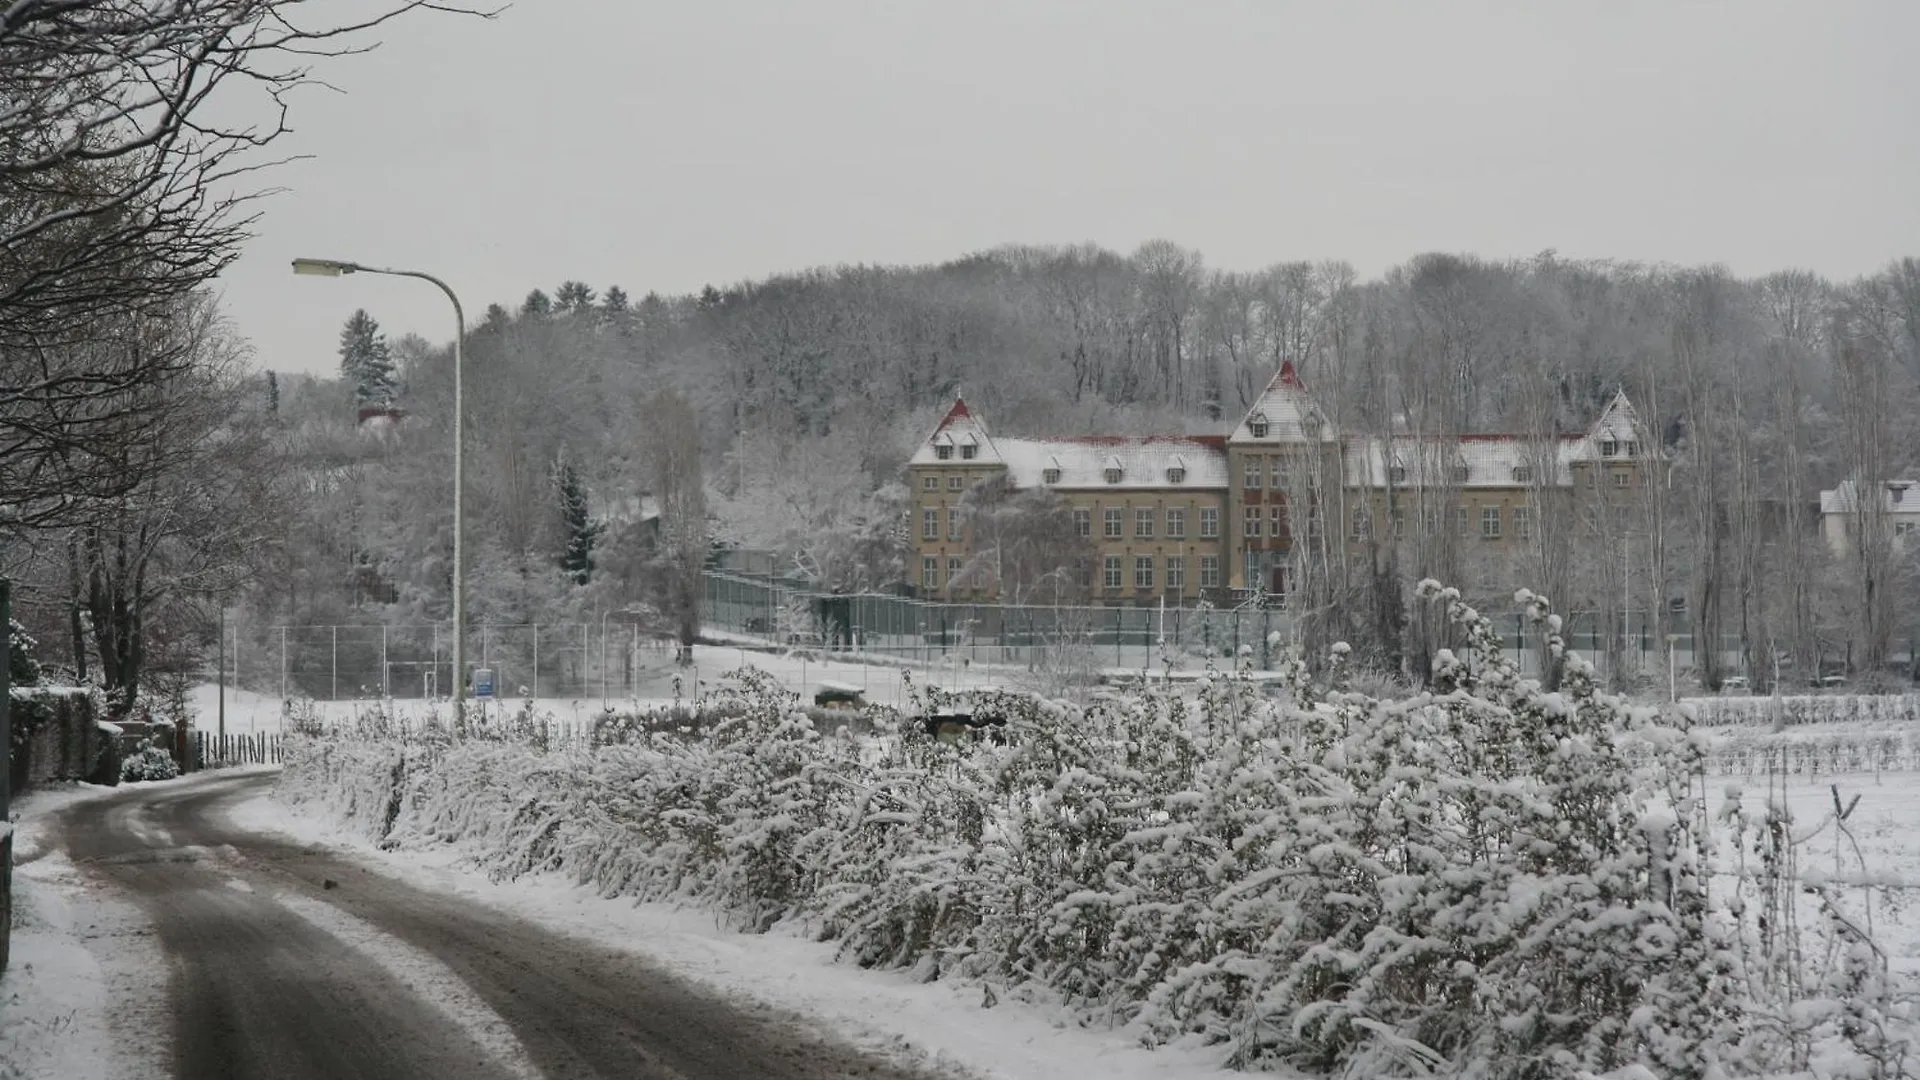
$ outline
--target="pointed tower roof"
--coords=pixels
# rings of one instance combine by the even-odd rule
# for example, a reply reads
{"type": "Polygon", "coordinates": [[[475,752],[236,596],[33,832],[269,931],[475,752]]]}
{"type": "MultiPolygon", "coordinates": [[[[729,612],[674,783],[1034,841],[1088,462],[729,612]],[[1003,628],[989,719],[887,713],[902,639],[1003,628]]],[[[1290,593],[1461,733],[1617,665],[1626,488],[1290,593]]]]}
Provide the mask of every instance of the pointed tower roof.
{"type": "Polygon", "coordinates": [[[984,418],[973,411],[960,396],[956,396],[953,404],[909,461],[909,465],[959,463],[974,464],[1005,464],[1004,460],[992,441],[984,418]]]}
{"type": "Polygon", "coordinates": [[[1281,366],[1229,437],[1230,442],[1300,442],[1333,441],[1336,435],[1322,413],[1314,403],[1291,360],[1286,360],[1281,366]],[[1264,433],[1256,433],[1256,424],[1264,425],[1264,433]]]}

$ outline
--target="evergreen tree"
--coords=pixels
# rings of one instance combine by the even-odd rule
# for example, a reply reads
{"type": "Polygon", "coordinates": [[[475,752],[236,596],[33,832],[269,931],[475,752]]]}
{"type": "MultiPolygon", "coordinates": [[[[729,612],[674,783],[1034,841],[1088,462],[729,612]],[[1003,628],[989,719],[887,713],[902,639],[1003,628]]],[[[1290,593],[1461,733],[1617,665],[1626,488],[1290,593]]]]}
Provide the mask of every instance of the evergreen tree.
{"type": "Polygon", "coordinates": [[[534,289],[527,296],[523,302],[521,313],[522,318],[543,318],[551,314],[553,307],[552,301],[544,292],[538,289],[534,289]]]}
{"type": "Polygon", "coordinates": [[[558,288],[555,298],[558,311],[567,314],[585,314],[592,311],[596,298],[595,290],[583,282],[570,279],[558,288]]]}
{"type": "Polygon", "coordinates": [[[271,414],[278,414],[280,392],[276,373],[270,370],[265,372],[266,406],[267,412],[271,414]]]}
{"type": "Polygon", "coordinates": [[[390,348],[377,322],[363,309],[355,311],[342,331],[340,351],[342,375],[354,385],[356,402],[362,406],[389,406],[395,397],[395,370],[390,348]]]}
{"type": "Polygon", "coordinates": [[[561,559],[561,566],[565,577],[576,585],[584,585],[589,582],[593,567],[592,552],[601,530],[601,525],[591,519],[586,489],[577,472],[563,454],[556,465],[554,482],[559,496],[565,546],[561,559]]]}
{"type": "Polygon", "coordinates": [[[616,285],[608,287],[601,303],[605,314],[616,316],[626,313],[629,308],[629,297],[621,287],[616,285]]]}

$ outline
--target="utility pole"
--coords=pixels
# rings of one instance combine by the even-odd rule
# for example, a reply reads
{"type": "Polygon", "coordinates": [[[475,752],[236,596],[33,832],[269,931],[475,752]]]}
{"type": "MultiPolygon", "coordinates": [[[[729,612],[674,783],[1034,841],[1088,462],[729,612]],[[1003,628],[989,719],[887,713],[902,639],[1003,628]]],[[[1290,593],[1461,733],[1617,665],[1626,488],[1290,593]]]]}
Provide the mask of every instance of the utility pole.
{"type": "Polygon", "coordinates": [[[226,683],[226,651],[225,606],[224,599],[219,608],[218,621],[218,641],[217,656],[218,672],[217,676],[218,694],[217,717],[217,732],[220,739],[224,744],[225,730],[226,683]]]}

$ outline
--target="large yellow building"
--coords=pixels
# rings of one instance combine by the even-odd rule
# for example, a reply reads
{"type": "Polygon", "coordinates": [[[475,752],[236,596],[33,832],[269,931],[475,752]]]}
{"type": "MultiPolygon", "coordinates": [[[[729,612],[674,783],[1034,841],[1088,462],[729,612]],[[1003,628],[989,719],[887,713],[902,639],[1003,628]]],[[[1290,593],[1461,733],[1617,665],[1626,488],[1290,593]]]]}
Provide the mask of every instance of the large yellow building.
{"type": "Polygon", "coordinates": [[[1083,549],[1076,584],[1096,603],[1116,605],[1175,604],[1257,590],[1285,596],[1299,529],[1316,541],[1327,528],[1338,528],[1338,542],[1361,544],[1391,526],[1400,531],[1407,513],[1453,516],[1452,527],[1465,542],[1501,549],[1530,539],[1537,512],[1583,488],[1611,501],[1633,491],[1652,452],[1630,403],[1619,394],[1588,431],[1543,442],[1514,435],[1343,437],[1315,403],[1290,363],[1284,364],[1243,419],[1227,435],[996,437],[970,405],[958,399],[910,460],[916,594],[931,599],[991,601],[999,593],[992,575],[969,572],[982,555],[962,500],[974,484],[1002,476],[1017,488],[1049,488],[1070,508],[1083,549]],[[1339,508],[1340,523],[1322,520],[1339,508]]]}

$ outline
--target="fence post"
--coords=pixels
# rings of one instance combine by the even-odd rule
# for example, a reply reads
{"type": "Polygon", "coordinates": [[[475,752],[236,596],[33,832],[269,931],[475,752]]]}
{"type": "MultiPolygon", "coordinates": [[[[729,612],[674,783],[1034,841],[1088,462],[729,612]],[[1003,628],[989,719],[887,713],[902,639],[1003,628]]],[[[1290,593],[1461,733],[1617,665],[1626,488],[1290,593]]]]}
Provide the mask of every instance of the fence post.
{"type": "Polygon", "coordinates": [[[288,627],[283,625],[280,629],[282,667],[280,685],[280,696],[283,703],[288,699],[288,660],[287,639],[288,627]]]}
{"type": "Polygon", "coordinates": [[[381,695],[383,699],[391,697],[390,680],[389,676],[388,627],[383,623],[381,627],[380,662],[381,671],[380,678],[381,695]]]}
{"type": "Polygon", "coordinates": [[[337,687],[337,646],[338,628],[337,624],[330,627],[332,643],[331,648],[331,675],[330,700],[338,700],[337,687]]]}
{"type": "Polygon", "coordinates": [[[539,696],[539,679],[540,675],[539,654],[539,627],[536,619],[532,628],[532,654],[533,670],[532,693],[533,698],[537,700],[539,696]]]}

